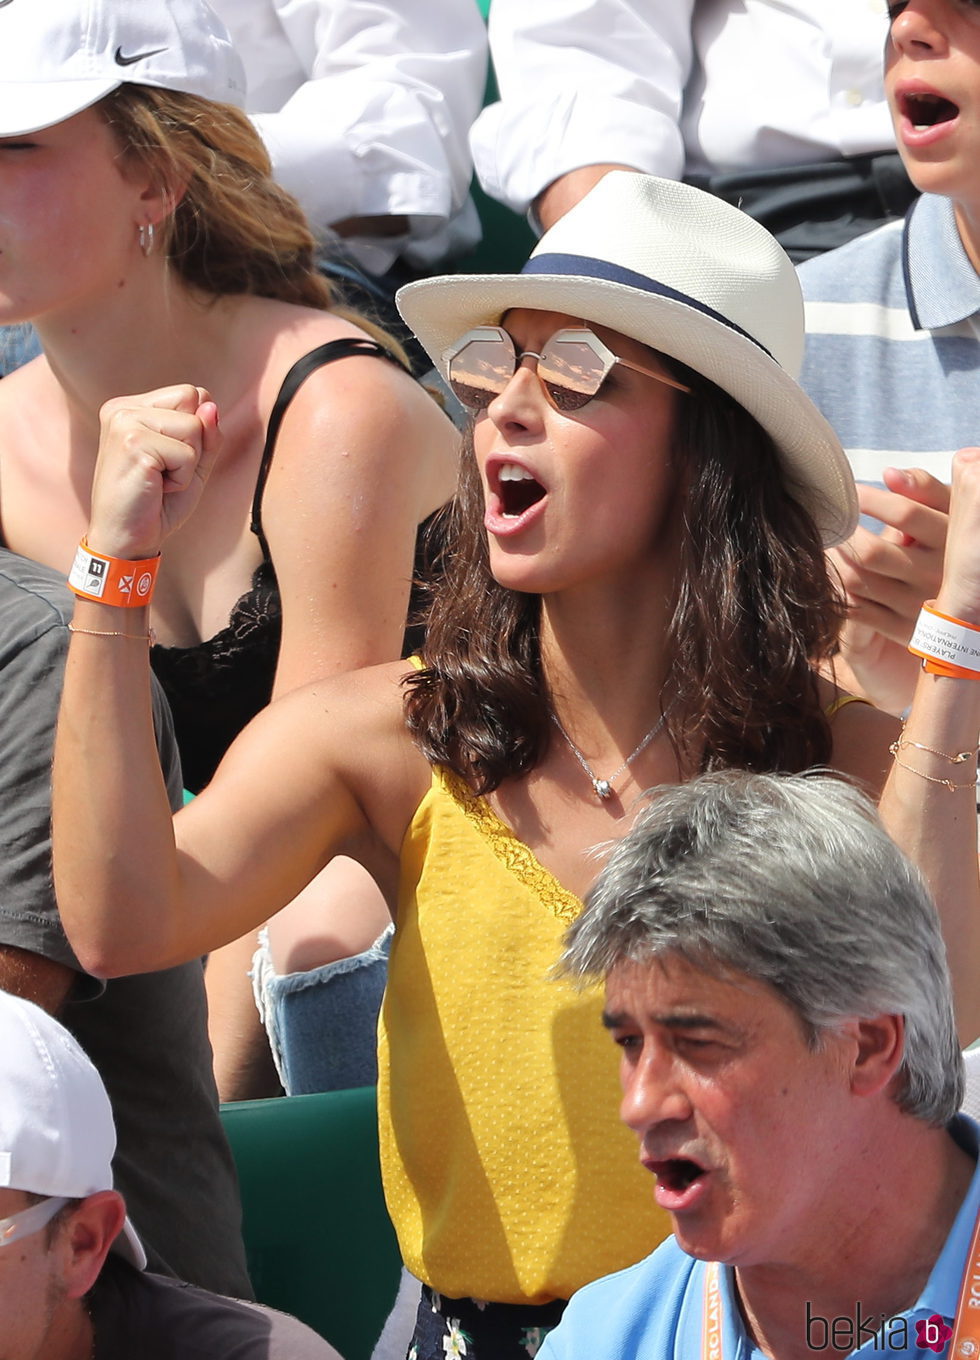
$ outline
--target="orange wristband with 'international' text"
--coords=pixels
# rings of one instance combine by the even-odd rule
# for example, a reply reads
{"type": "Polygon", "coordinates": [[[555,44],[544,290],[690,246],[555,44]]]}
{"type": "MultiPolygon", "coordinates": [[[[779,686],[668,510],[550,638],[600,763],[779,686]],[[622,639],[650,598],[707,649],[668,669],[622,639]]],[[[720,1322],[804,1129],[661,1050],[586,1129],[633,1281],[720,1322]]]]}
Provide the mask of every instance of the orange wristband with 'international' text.
{"type": "Polygon", "coordinates": [[[935,608],[935,601],[927,601],[923,603],[915,629],[908,645],[908,651],[922,659],[924,669],[929,673],[954,678],[980,679],[980,627],[942,613],[935,608]]]}

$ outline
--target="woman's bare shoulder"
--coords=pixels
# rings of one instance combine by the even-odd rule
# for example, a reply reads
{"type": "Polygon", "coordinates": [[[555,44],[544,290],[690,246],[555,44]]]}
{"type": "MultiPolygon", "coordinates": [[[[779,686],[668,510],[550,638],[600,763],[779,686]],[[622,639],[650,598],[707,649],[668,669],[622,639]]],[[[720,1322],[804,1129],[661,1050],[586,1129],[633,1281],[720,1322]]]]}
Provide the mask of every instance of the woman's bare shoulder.
{"type": "MultiPolygon", "coordinates": [[[[435,397],[397,363],[367,352],[328,362],[311,373],[291,398],[276,450],[287,450],[288,458],[277,456],[278,471],[291,466],[306,486],[329,465],[332,452],[344,457],[344,470],[372,479],[390,471],[394,462],[406,486],[397,492],[418,501],[419,520],[450,497],[455,487],[460,443],[459,434],[435,397]]],[[[276,304],[277,330],[269,339],[258,387],[259,410],[267,422],[284,378],[294,363],[322,344],[344,338],[371,338],[350,322],[333,314],[276,304]]],[[[282,486],[290,500],[295,490],[287,480],[282,486]]],[[[277,490],[270,481],[269,494],[274,499],[277,490]]]]}
{"type": "Polygon", "coordinates": [[[405,659],[365,667],[311,682],[301,688],[299,693],[305,695],[307,704],[320,704],[330,711],[335,710],[358,714],[362,721],[381,732],[401,735],[404,729],[402,715],[405,680],[416,673],[414,665],[405,659]]]}
{"type": "Polygon", "coordinates": [[[40,355],[20,367],[4,375],[0,385],[0,408],[5,415],[9,412],[23,412],[41,400],[49,400],[52,395],[61,391],[44,356],[40,355]]]}
{"type": "Polygon", "coordinates": [[[266,353],[270,369],[286,370],[293,363],[323,344],[342,339],[373,339],[371,335],[357,325],[355,321],[332,311],[260,297],[247,296],[234,299],[234,324],[250,335],[266,353]]]}
{"type": "Polygon", "coordinates": [[[404,680],[414,671],[410,664],[399,660],[313,681],[274,701],[258,715],[234,745],[224,763],[234,778],[236,765],[252,767],[270,751],[277,751],[276,765],[309,788],[337,778],[354,794],[374,828],[390,843],[399,844],[406,824],[429,784],[431,770],[407,731],[404,719],[404,680]]]}
{"type": "Polygon", "coordinates": [[[362,741],[384,743],[396,747],[411,744],[403,719],[404,680],[415,671],[410,663],[402,660],[367,667],[310,681],[276,700],[269,708],[286,716],[293,726],[306,722],[310,723],[312,733],[325,734],[324,740],[335,746],[353,746],[362,741]]]}
{"type": "MultiPolygon", "coordinates": [[[[69,457],[69,438],[68,415],[64,392],[43,355],[4,376],[0,382],[0,447],[3,451],[9,492],[14,467],[22,469],[29,487],[44,486],[48,478],[64,483],[64,470],[69,457]]],[[[5,508],[5,514],[11,512],[9,503],[5,508]]]]}
{"type": "MultiPolygon", "coordinates": [[[[355,320],[333,312],[260,298],[248,298],[239,305],[249,312],[250,322],[264,337],[266,360],[266,381],[274,386],[272,401],[282,379],[293,364],[323,344],[342,339],[363,339],[375,341],[377,337],[358,326],[355,320]]],[[[451,429],[451,423],[431,395],[397,363],[354,356],[349,360],[327,364],[314,375],[320,388],[334,388],[340,396],[349,391],[356,397],[366,391],[380,391],[402,403],[432,415],[434,428],[444,424],[451,429]]]]}

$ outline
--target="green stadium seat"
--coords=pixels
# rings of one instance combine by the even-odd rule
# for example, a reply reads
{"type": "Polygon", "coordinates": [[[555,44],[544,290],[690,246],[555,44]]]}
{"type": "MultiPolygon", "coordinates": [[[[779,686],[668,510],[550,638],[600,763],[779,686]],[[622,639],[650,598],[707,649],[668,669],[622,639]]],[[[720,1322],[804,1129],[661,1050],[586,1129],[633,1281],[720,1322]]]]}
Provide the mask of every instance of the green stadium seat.
{"type": "Polygon", "coordinates": [[[383,1198],[379,1167],[375,1087],[224,1104],[220,1112],[238,1170],[243,1208],[243,1231],[249,1267],[257,1300],[300,1318],[332,1344],[346,1360],[368,1360],[396,1296],[401,1258],[383,1198]]]}

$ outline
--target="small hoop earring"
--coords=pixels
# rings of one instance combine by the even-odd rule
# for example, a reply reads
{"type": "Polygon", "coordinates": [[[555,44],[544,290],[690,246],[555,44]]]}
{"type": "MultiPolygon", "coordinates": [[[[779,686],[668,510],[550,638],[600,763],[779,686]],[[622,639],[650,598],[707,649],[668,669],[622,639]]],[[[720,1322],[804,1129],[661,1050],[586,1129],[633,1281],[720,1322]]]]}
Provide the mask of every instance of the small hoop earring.
{"type": "Polygon", "coordinates": [[[139,224],[138,231],[138,236],[139,246],[143,254],[148,257],[153,252],[155,230],[153,222],[139,224]]]}

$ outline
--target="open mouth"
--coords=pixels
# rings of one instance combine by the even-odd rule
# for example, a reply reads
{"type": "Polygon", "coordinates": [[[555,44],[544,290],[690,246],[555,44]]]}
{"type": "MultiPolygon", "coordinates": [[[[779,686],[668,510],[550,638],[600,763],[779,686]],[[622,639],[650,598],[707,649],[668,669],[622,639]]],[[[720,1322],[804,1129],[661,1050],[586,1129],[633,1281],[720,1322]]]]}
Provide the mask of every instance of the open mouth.
{"type": "Polygon", "coordinates": [[[951,121],[957,117],[959,112],[958,106],[951,101],[940,95],[928,93],[904,94],[901,101],[902,113],[918,132],[951,121]]]}
{"type": "Polygon", "coordinates": [[[682,1194],[697,1180],[705,1174],[705,1170],[692,1160],[684,1158],[672,1158],[654,1163],[653,1168],[660,1186],[673,1193],[682,1194]]]}
{"type": "Polygon", "coordinates": [[[517,518],[546,495],[545,489],[527,469],[515,464],[508,463],[501,466],[498,476],[499,494],[503,516],[507,518],[517,518]]]}

